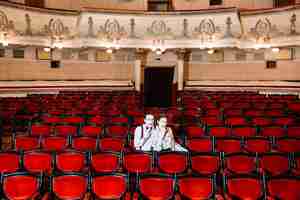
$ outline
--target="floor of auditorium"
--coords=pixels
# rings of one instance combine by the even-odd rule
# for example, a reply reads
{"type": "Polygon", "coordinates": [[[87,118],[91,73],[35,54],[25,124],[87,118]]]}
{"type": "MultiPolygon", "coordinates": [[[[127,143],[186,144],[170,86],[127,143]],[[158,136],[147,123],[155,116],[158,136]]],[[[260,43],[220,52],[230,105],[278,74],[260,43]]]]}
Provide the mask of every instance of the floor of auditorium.
{"type": "Polygon", "coordinates": [[[297,95],[265,95],[254,92],[233,92],[185,91],[180,93],[177,99],[177,104],[167,108],[144,107],[142,95],[133,91],[73,92],[69,91],[53,94],[32,94],[25,97],[0,97],[1,137],[0,167],[2,190],[1,195],[11,199],[41,198],[44,194],[49,193],[48,199],[122,199],[225,199],[252,200],[257,199],[300,200],[300,101],[297,95]],[[147,113],[153,114],[157,120],[162,115],[168,118],[168,125],[172,128],[175,140],[188,149],[188,153],[167,151],[159,152],[145,152],[135,151],[133,147],[134,131],[137,126],[142,124],[147,113]]]}

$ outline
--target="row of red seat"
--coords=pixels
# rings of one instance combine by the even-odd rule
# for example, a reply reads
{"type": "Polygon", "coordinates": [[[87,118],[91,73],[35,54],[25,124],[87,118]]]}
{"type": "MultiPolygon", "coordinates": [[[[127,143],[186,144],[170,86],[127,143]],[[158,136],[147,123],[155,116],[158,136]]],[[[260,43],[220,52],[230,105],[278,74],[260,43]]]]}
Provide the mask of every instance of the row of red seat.
{"type": "Polygon", "coordinates": [[[261,154],[239,153],[228,154],[220,153],[206,153],[190,154],[175,152],[148,153],[144,152],[128,152],[123,154],[116,152],[102,152],[92,153],[70,150],[55,152],[39,151],[26,151],[21,153],[15,152],[0,152],[0,158],[3,163],[0,167],[0,173],[9,173],[26,170],[31,173],[45,173],[49,175],[61,172],[65,173],[74,172],[111,173],[120,172],[137,174],[150,173],[156,173],[158,172],[170,175],[185,175],[189,174],[206,175],[218,174],[225,175],[260,174],[264,174],[268,176],[289,175],[300,175],[300,154],[270,153],[261,154]]]}
{"type": "Polygon", "coordinates": [[[73,199],[91,199],[90,193],[96,198],[105,199],[136,199],[140,198],[145,199],[172,199],[175,195],[177,199],[185,198],[194,199],[246,199],[267,199],[298,200],[300,197],[299,186],[300,188],[300,178],[293,176],[284,176],[270,177],[254,175],[227,175],[223,176],[222,190],[216,186],[216,176],[199,176],[195,175],[191,176],[180,176],[176,178],[164,175],[150,174],[139,176],[136,186],[137,190],[130,190],[128,186],[131,181],[127,175],[115,173],[111,174],[90,175],[75,173],[52,175],[50,178],[50,188],[44,179],[40,176],[23,172],[8,174],[2,175],[2,181],[3,195],[9,199],[39,199],[44,195],[44,199],[50,199],[57,198],[66,200],[73,199]]]}

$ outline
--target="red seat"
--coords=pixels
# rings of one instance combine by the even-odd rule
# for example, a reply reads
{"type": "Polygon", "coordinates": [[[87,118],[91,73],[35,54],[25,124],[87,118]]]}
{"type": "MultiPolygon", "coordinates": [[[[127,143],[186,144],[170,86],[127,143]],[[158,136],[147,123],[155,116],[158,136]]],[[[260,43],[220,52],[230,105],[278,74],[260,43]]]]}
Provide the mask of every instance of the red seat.
{"type": "Polygon", "coordinates": [[[151,171],[152,169],[152,157],[150,154],[144,153],[129,153],[124,155],[123,162],[124,169],[131,173],[146,173],[151,171]]]}
{"type": "Polygon", "coordinates": [[[213,150],[213,143],[210,138],[192,138],[194,139],[189,139],[186,141],[186,145],[189,150],[193,152],[212,152],[213,150]]]}
{"type": "Polygon", "coordinates": [[[82,136],[84,137],[73,137],[72,140],[72,148],[79,151],[93,151],[97,150],[97,139],[90,137],[86,137],[82,136]]]}
{"type": "Polygon", "coordinates": [[[60,136],[48,136],[50,137],[46,137],[42,138],[41,144],[43,149],[43,150],[50,151],[60,151],[66,149],[68,146],[68,139],[66,137],[60,136]]]}
{"type": "Polygon", "coordinates": [[[225,123],[230,126],[246,126],[248,124],[246,120],[244,119],[246,118],[240,117],[230,117],[232,118],[228,118],[225,123]]]}
{"type": "Polygon", "coordinates": [[[223,121],[216,117],[202,117],[201,119],[202,123],[208,126],[222,126],[224,125],[223,121]]]}
{"type": "Polygon", "coordinates": [[[191,169],[195,172],[199,174],[214,174],[218,171],[220,167],[220,163],[219,154],[196,154],[191,157],[191,169]]]}
{"type": "Polygon", "coordinates": [[[262,197],[263,195],[262,182],[260,179],[252,177],[237,177],[233,178],[227,178],[225,187],[227,187],[227,192],[228,196],[233,197],[240,199],[246,200],[247,199],[256,200],[262,197]]]}
{"type": "Polygon", "coordinates": [[[223,139],[217,139],[216,142],[216,150],[220,152],[231,153],[240,152],[242,151],[241,147],[241,143],[239,139],[225,138],[221,138],[223,139]]]}
{"type": "Polygon", "coordinates": [[[257,118],[253,118],[252,121],[253,125],[258,126],[270,126],[272,124],[272,120],[268,118],[259,117],[257,118]]]}
{"type": "Polygon", "coordinates": [[[263,153],[270,152],[271,150],[271,145],[269,140],[264,138],[247,138],[245,141],[245,150],[252,153],[263,153]]]}
{"type": "Polygon", "coordinates": [[[194,137],[199,137],[204,136],[205,132],[204,132],[203,128],[195,126],[189,126],[191,127],[187,127],[186,130],[187,137],[191,138],[194,137]]]}
{"type": "Polygon", "coordinates": [[[103,124],[105,120],[104,121],[104,117],[98,115],[98,116],[91,117],[89,120],[89,122],[97,125],[102,125],[103,124]]]}
{"type": "Polygon", "coordinates": [[[97,176],[92,178],[92,191],[98,199],[120,199],[125,195],[127,186],[127,181],[125,175],[115,174],[116,175],[111,175],[97,176]]]}
{"type": "Polygon", "coordinates": [[[225,137],[230,136],[231,131],[230,128],[222,127],[212,127],[209,132],[210,137],[211,136],[220,137],[225,137]]]}
{"type": "Polygon", "coordinates": [[[281,137],[285,135],[284,129],[280,127],[266,127],[262,129],[260,133],[262,136],[266,136],[268,137],[272,136],[277,137],[281,137]]]}
{"type": "Polygon", "coordinates": [[[253,117],[259,117],[264,115],[264,114],[263,110],[249,110],[247,111],[246,111],[244,115],[246,116],[253,117]]]}
{"type": "Polygon", "coordinates": [[[300,182],[299,178],[290,177],[288,178],[277,178],[271,179],[267,181],[267,187],[269,194],[271,197],[275,197],[282,200],[299,200],[300,198],[300,189],[299,191],[300,186],[300,182]]]}
{"type": "Polygon", "coordinates": [[[128,128],[126,126],[112,125],[108,127],[107,130],[106,134],[110,136],[125,137],[127,136],[128,132],[128,128]]]}
{"type": "Polygon", "coordinates": [[[299,155],[294,158],[293,169],[293,173],[299,176],[300,174],[300,156],[299,155]]]}
{"type": "Polygon", "coordinates": [[[65,151],[67,152],[62,152],[57,154],[56,157],[56,166],[58,170],[65,172],[79,172],[83,170],[85,166],[85,157],[84,153],[73,151],[65,151]]]}
{"type": "Polygon", "coordinates": [[[188,161],[187,156],[185,153],[173,152],[168,152],[166,153],[160,153],[158,159],[158,165],[161,171],[165,173],[172,174],[178,174],[182,173],[187,169],[187,165],[188,161]]]}
{"type": "Polygon", "coordinates": [[[53,158],[51,154],[46,152],[34,151],[30,152],[25,152],[25,153],[23,157],[23,164],[26,170],[30,172],[36,173],[45,172],[50,174],[53,168],[53,158]]]}
{"type": "Polygon", "coordinates": [[[77,135],[77,128],[76,126],[66,125],[59,125],[55,127],[55,133],[60,136],[66,136],[70,135],[73,136],[77,135]]]}
{"type": "Polygon", "coordinates": [[[278,118],[274,120],[274,124],[280,126],[289,126],[293,125],[295,120],[293,118],[287,117],[280,117],[282,118],[278,118]]]}
{"type": "Polygon", "coordinates": [[[214,197],[214,182],[211,178],[201,177],[182,177],[184,178],[180,178],[178,182],[179,187],[179,191],[181,195],[187,198],[192,199],[210,199],[214,197]]]}
{"type": "Polygon", "coordinates": [[[149,176],[151,177],[145,177],[141,178],[140,183],[139,181],[139,186],[141,194],[148,199],[163,200],[168,200],[172,198],[174,194],[174,181],[172,178],[166,177],[152,176],[154,177],[149,176]]]}
{"type": "Polygon", "coordinates": [[[17,173],[15,174],[10,174],[4,175],[3,180],[3,193],[7,199],[16,200],[21,200],[30,199],[39,194],[39,192],[41,181],[39,177],[27,174],[28,173],[17,173]]]}
{"type": "Polygon", "coordinates": [[[292,152],[300,152],[300,139],[286,138],[282,138],[284,139],[278,139],[277,143],[277,147],[278,151],[287,153],[292,152]]]}
{"type": "Polygon", "coordinates": [[[232,134],[236,136],[244,137],[248,137],[255,136],[256,134],[256,129],[253,127],[236,127],[232,129],[232,134]]]}
{"type": "Polygon", "coordinates": [[[65,117],[63,120],[64,123],[75,124],[80,124],[84,122],[84,119],[80,117],[75,116],[71,116],[69,117],[65,117]]]}
{"type": "Polygon", "coordinates": [[[39,138],[35,137],[28,136],[24,136],[20,135],[21,136],[16,136],[15,139],[15,149],[18,150],[31,150],[40,148],[40,145],[39,138]]]}
{"type": "Polygon", "coordinates": [[[278,154],[269,154],[265,155],[262,155],[259,159],[259,167],[267,173],[273,176],[281,174],[286,173],[289,171],[289,160],[287,156],[278,154]]]}
{"type": "Polygon", "coordinates": [[[93,126],[85,126],[81,128],[81,133],[83,136],[96,137],[101,135],[102,129],[101,127],[93,126]]]}
{"type": "Polygon", "coordinates": [[[47,125],[32,125],[31,128],[31,135],[34,136],[47,136],[51,134],[51,127],[47,125]]]}
{"type": "Polygon", "coordinates": [[[96,172],[103,173],[111,173],[117,171],[120,167],[120,156],[118,153],[102,152],[100,153],[96,153],[92,154],[90,160],[92,169],[96,172]]]}
{"type": "Polygon", "coordinates": [[[1,164],[0,165],[0,173],[8,173],[15,172],[19,169],[20,161],[20,157],[17,153],[11,152],[1,152],[0,155],[1,164]]]}
{"type": "Polygon", "coordinates": [[[119,123],[128,124],[128,118],[126,117],[114,117],[112,118],[111,119],[111,123],[119,123]]]}
{"type": "Polygon", "coordinates": [[[70,174],[72,175],[65,175],[57,176],[52,179],[52,189],[55,196],[62,200],[79,199],[83,199],[87,190],[88,186],[88,181],[86,176],[80,175],[70,174]]]}
{"type": "Polygon", "coordinates": [[[119,152],[123,150],[124,149],[125,141],[123,139],[115,138],[103,138],[99,140],[99,147],[101,151],[114,151],[119,152]]]}
{"type": "Polygon", "coordinates": [[[249,174],[256,171],[256,157],[249,154],[237,153],[238,154],[233,154],[225,156],[225,160],[224,158],[225,164],[225,170],[233,174],[249,174]]]}
{"type": "Polygon", "coordinates": [[[298,126],[296,127],[288,127],[287,132],[288,137],[300,137],[300,127],[298,126]]]}
{"type": "Polygon", "coordinates": [[[56,124],[60,122],[61,120],[62,119],[56,116],[44,116],[43,118],[43,122],[47,123],[48,124],[56,124]]]}
{"type": "Polygon", "coordinates": [[[265,113],[266,116],[275,117],[280,117],[284,115],[283,111],[281,109],[279,110],[266,110],[265,113]]]}

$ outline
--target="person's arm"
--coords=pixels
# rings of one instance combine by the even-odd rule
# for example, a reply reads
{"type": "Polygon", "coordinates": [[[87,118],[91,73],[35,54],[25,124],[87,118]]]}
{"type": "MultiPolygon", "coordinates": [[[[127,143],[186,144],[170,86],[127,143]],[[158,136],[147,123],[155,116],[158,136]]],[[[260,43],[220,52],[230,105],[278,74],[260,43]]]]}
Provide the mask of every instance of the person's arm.
{"type": "Polygon", "coordinates": [[[172,151],[175,151],[175,141],[173,133],[171,128],[169,126],[168,128],[169,136],[170,140],[169,138],[170,142],[169,140],[171,147],[172,151]]]}

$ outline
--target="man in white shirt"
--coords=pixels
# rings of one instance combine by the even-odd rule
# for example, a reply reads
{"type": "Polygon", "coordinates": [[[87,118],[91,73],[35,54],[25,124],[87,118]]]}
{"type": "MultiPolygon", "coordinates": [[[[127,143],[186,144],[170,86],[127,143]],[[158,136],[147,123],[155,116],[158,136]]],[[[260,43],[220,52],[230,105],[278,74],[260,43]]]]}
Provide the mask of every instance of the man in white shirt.
{"type": "Polygon", "coordinates": [[[143,125],[139,126],[135,129],[134,138],[134,146],[136,150],[149,151],[153,151],[151,150],[157,151],[156,143],[158,142],[158,134],[155,130],[154,123],[154,116],[150,114],[147,114],[145,117],[143,125]]]}

